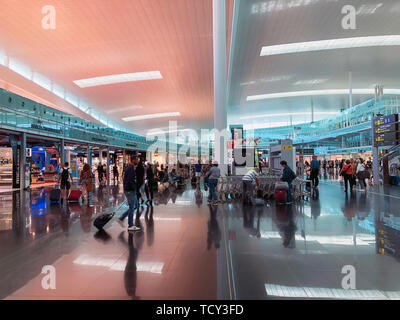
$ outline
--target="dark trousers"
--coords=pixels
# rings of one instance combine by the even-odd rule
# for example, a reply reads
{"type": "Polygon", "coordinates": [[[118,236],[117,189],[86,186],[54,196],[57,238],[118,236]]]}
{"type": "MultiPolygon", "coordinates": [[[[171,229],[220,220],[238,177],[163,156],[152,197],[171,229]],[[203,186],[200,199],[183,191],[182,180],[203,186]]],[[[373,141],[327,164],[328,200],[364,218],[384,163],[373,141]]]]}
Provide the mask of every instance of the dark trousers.
{"type": "Polygon", "coordinates": [[[312,185],[315,187],[317,187],[319,183],[319,177],[318,179],[319,169],[312,169],[311,172],[310,179],[311,177],[312,185]]]}
{"type": "Polygon", "coordinates": [[[151,200],[151,201],[153,200],[154,192],[154,186],[155,182],[149,180],[147,184],[145,186],[145,191],[147,199],[147,200],[151,200]]]}
{"type": "Polygon", "coordinates": [[[136,189],[137,199],[139,202],[139,199],[142,199],[141,188],[144,182],[143,180],[139,179],[138,178],[136,185],[136,189]]]}
{"type": "Polygon", "coordinates": [[[350,191],[352,191],[352,188],[354,183],[354,179],[352,175],[350,174],[344,174],[344,179],[345,189],[347,193],[348,188],[348,184],[350,188],[350,191]]]}

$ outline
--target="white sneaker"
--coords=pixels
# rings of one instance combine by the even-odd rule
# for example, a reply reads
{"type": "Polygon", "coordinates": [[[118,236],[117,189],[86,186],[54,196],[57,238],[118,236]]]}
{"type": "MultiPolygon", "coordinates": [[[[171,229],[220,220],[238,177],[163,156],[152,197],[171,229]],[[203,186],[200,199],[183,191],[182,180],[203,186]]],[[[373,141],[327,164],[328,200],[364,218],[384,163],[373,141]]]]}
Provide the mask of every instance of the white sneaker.
{"type": "Polygon", "coordinates": [[[136,226],[131,226],[133,227],[128,227],[128,231],[137,231],[141,230],[141,228],[136,226]]]}

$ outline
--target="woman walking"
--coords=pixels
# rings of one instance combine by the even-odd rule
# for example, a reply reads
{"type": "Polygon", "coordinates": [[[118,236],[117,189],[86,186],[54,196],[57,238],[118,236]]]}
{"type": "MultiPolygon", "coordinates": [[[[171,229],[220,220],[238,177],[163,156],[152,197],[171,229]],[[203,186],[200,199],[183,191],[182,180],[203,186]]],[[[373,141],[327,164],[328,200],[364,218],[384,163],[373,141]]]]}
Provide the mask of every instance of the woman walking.
{"type": "Polygon", "coordinates": [[[357,167],[356,172],[357,178],[358,178],[361,190],[359,191],[366,191],[366,184],[365,179],[366,167],[362,158],[360,158],[357,167]]]}
{"type": "Polygon", "coordinates": [[[346,160],[345,163],[346,164],[342,167],[341,174],[344,178],[345,190],[346,194],[348,190],[348,184],[350,187],[350,192],[352,191],[353,181],[353,169],[350,160],[346,160]]]}
{"type": "Polygon", "coordinates": [[[84,202],[86,196],[87,202],[88,204],[89,202],[89,191],[90,193],[93,189],[91,168],[90,165],[86,163],[83,168],[80,175],[80,179],[79,183],[81,184],[82,192],[82,202],[84,202]]]}

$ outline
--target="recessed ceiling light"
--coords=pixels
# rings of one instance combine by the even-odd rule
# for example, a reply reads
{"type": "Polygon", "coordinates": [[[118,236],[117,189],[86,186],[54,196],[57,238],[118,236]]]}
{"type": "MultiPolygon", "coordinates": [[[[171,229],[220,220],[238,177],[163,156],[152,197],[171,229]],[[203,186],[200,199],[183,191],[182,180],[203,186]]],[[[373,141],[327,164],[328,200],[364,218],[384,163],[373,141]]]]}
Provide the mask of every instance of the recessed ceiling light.
{"type": "MultiPolygon", "coordinates": [[[[283,98],[294,97],[311,96],[334,95],[348,95],[351,91],[348,89],[332,89],[328,90],[315,90],[303,91],[289,92],[266,94],[248,96],[246,101],[251,101],[269,99],[283,98]]],[[[375,89],[353,89],[352,92],[353,95],[375,95],[375,89]]],[[[384,89],[384,94],[400,94],[400,89],[384,89]]]]}
{"type": "Polygon", "coordinates": [[[400,45],[400,35],[386,35],[384,36],[356,37],[351,38],[335,39],[316,41],[286,44],[269,46],[264,46],[261,50],[260,56],[268,56],[284,54],[305,52],[352,48],[370,47],[379,46],[396,46],[400,45]]]}
{"type": "Polygon", "coordinates": [[[106,112],[108,114],[119,113],[121,112],[134,110],[138,109],[142,109],[143,107],[139,105],[137,106],[131,106],[120,108],[114,108],[106,112]]]}
{"type": "Polygon", "coordinates": [[[122,118],[123,121],[128,122],[142,120],[150,119],[168,117],[173,117],[182,115],[178,112],[173,112],[169,113],[160,113],[144,115],[128,117],[122,118]]]}
{"type": "Polygon", "coordinates": [[[127,82],[147,80],[162,79],[162,75],[161,75],[160,71],[152,71],[148,72],[139,72],[135,73],[121,74],[105,76],[91,78],[72,81],[77,85],[82,88],[111,84],[127,82]]]}

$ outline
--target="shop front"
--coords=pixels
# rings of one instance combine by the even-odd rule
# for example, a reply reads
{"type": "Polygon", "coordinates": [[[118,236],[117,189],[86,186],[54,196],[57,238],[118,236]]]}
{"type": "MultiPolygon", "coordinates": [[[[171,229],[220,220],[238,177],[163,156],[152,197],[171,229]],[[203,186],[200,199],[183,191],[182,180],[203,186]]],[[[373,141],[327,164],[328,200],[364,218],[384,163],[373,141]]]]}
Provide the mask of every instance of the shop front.
{"type": "Polygon", "coordinates": [[[35,146],[28,149],[31,151],[27,154],[27,161],[30,165],[31,185],[35,185],[49,183],[56,183],[58,179],[59,168],[60,160],[60,154],[56,147],[35,146]],[[32,157],[28,157],[29,153],[32,157]]]}

